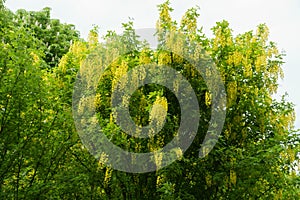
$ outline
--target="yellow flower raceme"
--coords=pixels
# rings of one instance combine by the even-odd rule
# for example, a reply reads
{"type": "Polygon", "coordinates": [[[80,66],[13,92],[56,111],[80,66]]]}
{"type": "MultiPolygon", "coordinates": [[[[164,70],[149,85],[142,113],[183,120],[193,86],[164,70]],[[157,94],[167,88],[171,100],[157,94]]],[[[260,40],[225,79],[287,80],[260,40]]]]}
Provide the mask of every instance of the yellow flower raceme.
{"type": "MultiPolygon", "coordinates": [[[[128,69],[128,63],[126,61],[122,60],[120,65],[115,69],[115,71],[112,82],[112,88],[114,89],[116,86],[120,78],[125,78],[126,80],[126,76],[128,69]]],[[[121,84],[121,88],[118,89],[121,89],[125,87],[125,82],[122,86],[121,84]]]]}
{"type": "Polygon", "coordinates": [[[212,98],[210,93],[208,92],[206,92],[205,95],[205,104],[208,106],[212,105],[211,104],[211,98],[212,98]]]}
{"type": "Polygon", "coordinates": [[[38,55],[33,52],[31,52],[30,55],[31,55],[33,59],[33,63],[34,65],[39,63],[40,61],[40,59],[38,55]]]}
{"type": "Polygon", "coordinates": [[[156,119],[158,124],[161,125],[163,124],[168,110],[168,106],[167,99],[164,97],[157,96],[155,101],[150,112],[150,120],[156,119]]]}
{"type": "Polygon", "coordinates": [[[230,107],[232,105],[234,105],[236,99],[237,91],[237,85],[236,81],[232,81],[228,83],[227,90],[227,97],[228,101],[227,102],[227,106],[230,107]]]}

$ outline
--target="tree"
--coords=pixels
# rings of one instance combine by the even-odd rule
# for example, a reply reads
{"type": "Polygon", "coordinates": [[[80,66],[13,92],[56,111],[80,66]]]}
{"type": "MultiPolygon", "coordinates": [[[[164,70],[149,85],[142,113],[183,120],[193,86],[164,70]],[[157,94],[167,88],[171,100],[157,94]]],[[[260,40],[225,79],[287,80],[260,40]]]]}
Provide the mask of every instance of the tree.
{"type": "MultiPolygon", "coordinates": [[[[268,41],[268,27],[264,24],[259,25],[255,34],[252,30],[234,37],[227,21],[218,22],[212,29],[215,35],[212,39],[208,39],[197,26],[198,8],[189,9],[183,17],[180,25],[169,17],[172,10],[168,1],[159,6],[160,16],[157,25],[157,33],[159,40],[158,51],[151,50],[138,41],[131,22],[123,25],[125,34],[118,36],[113,32],[108,33],[105,44],[97,44],[101,56],[93,55],[103,63],[111,63],[101,78],[98,88],[95,101],[99,122],[108,138],[114,143],[127,150],[137,152],[143,152],[152,151],[165,145],[174,136],[180,117],[178,113],[178,102],[167,89],[156,85],[145,86],[136,91],[129,100],[131,116],[137,124],[146,125],[152,116],[151,104],[167,104],[168,115],[167,122],[159,135],[147,141],[133,138],[118,128],[112,118],[113,111],[110,106],[112,91],[116,86],[118,79],[128,71],[136,66],[147,63],[155,63],[159,65],[168,65],[185,75],[192,85],[200,103],[201,112],[200,127],[197,135],[192,145],[178,161],[154,173],[142,174],[128,174],[108,168],[102,172],[110,175],[107,191],[108,198],[137,199],[141,198],[213,199],[238,199],[242,198],[255,199],[275,198],[296,199],[299,194],[299,185],[295,185],[297,178],[294,172],[295,168],[292,163],[296,156],[297,135],[293,134],[294,112],[292,103],[286,101],[284,96],[280,102],[272,98],[272,94],[276,93],[278,77],[282,77],[283,53],[279,52],[274,42],[268,41]],[[201,76],[181,57],[164,50],[164,45],[173,45],[178,49],[182,49],[183,53],[197,59],[201,57],[196,50],[194,44],[199,44],[212,58],[221,74],[227,93],[227,115],[222,134],[217,144],[207,157],[199,158],[197,153],[205,136],[211,112],[210,92],[201,76]],[[173,32],[185,35],[189,49],[182,43],[174,41],[173,32]]],[[[90,63],[80,69],[81,76],[91,76],[95,69],[95,63],[90,63]]],[[[79,101],[88,102],[90,97],[87,92],[79,101]]],[[[162,158],[157,157],[155,162],[158,166],[162,158]]],[[[94,123],[86,121],[87,125],[94,123]]]]}
{"type": "Polygon", "coordinates": [[[50,71],[46,70],[48,65],[43,59],[45,55],[44,43],[36,37],[31,34],[30,30],[14,21],[15,15],[4,7],[1,7],[0,12],[0,47],[0,79],[1,83],[0,88],[0,199],[59,198],[60,193],[58,188],[63,188],[63,184],[57,185],[57,183],[63,183],[67,180],[63,180],[64,174],[64,169],[70,166],[69,158],[66,152],[70,152],[70,148],[77,144],[78,140],[72,121],[71,111],[59,98],[60,93],[55,76],[50,71]],[[53,192],[56,188],[58,192],[53,192]]]}
{"type": "Polygon", "coordinates": [[[47,7],[40,11],[27,11],[22,9],[17,11],[14,17],[17,26],[26,28],[34,37],[43,42],[44,59],[50,68],[57,66],[62,56],[68,52],[70,45],[74,42],[79,39],[79,33],[72,24],[61,23],[59,19],[52,19],[50,14],[51,9],[47,7]]]}

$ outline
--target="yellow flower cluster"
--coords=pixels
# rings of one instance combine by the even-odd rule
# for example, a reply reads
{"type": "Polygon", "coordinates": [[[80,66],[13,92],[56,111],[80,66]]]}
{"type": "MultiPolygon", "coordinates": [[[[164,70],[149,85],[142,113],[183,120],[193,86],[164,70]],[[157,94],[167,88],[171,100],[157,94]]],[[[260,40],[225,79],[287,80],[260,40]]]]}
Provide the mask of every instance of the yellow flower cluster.
{"type": "Polygon", "coordinates": [[[235,171],[231,169],[230,172],[230,182],[232,185],[236,185],[237,178],[236,173],[235,171]]]}
{"type": "MultiPolygon", "coordinates": [[[[126,76],[128,69],[128,63],[126,61],[122,60],[120,65],[115,69],[115,71],[112,82],[112,86],[113,90],[114,90],[120,78],[124,78],[127,79],[126,76]]],[[[124,88],[125,86],[126,85],[122,84],[120,89],[124,88]]]]}
{"type": "Polygon", "coordinates": [[[171,58],[170,53],[168,52],[161,52],[160,54],[159,52],[158,59],[158,65],[170,65],[172,61],[171,58]]]}
{"type": "Polygon", "coordinates": [[[96,108],[100,106],[101,104],[101,94],[98,93],[95,95],[94,104],[96,108]]]}
{"type": "Polygon", "coordinates": [[[205,177],[206,184],[210,187],[211,185],[212,187],[212,175],[211,174],[207,174],[205,177]]]}
{"type": "Polygon", "coordinates": [[[103,184],[104,182],[104,186],[106,186],[107,187],[111,179],[112,174],[113,170],[111,168],[107,167],[106,170],[104,180],[103,184]]]}
{"type": "Polygon", "coordinates": [[[212,98],[210,93],[208,92],[206,92],[205,95],[205,104],[208,106],[212,105],[211,104],[211,98],[212,98]]]}
{"type": "Polygon", "coordinates": [[[160,126],[164,123],[166,115],[168,110],[168,106],[167,99],[164,97],[157,96],[155,101],[150,112],[150,120],[156,119],[159,126],[160,126]]]}
{"type": "Polygon", "coordinates": [[[33,60],[33,64],[35,65],[39,63],[40,61],[40,59],[38,55],[33,52],[31,52],[30,55],[32,56],[33,60]]]}
{"type": "Polygon", "coordinates": [[[85,52],[87,52],[87,50],[88,50],[86,46],[83,42],[77,41],[75,41],[70,47],[70,51],[68,52],[73,52],[71,53],[79,57],[80,60],[84,60],[85,56],[85,52]]]}
{"type": "Polygon", "coordinates": [[[266,69],[267,63],[267,56],[265,54],[261,54],[263,55],[258,56],[255,61],[255,63],[256,71],[259,72],[264,71],[265,67],[266,69]]]}
{"type": "Polygon", "coordinates": [[[237,85],[236,81],[232,81],[228,83],[227,88],[227,107],[229,107],[235,103],[237,94],[237,85]]]}
{"type": "MultiPolygon", "coordinates": [[[[229,179],[230,177],[230,182],[232,185],[236,185],[237,180],[237,176],[235,171],[232,167],[230,170],[230,174],[229,179]]],[[[234,166],[236,162],[236,159],[235,158],[231,158],[230,161],[231,165],[234,166]]]]}
{"type": "Polygon", "coordinates": [[[158,169],[159,168],[160,168],[162,163],[163,153],[161,152],[156,152],[155,154],[154,152],[154,157],[155,163],[158,169]]]}
{"type": "Polygon", "coordinates": [[[227,62],[230,66],[230,64],[234,64],[236,66],[240,64],[243,58],[242,54],[238,51],[235,51],[231,56],[230,54],[228,59],[227,62]]]}
{"type": "Polygon", "coordinates": [[[229,124],[227,128],[224,132],[226,139],[229,139],[231,132],[231,126],[233,126],[229,124]]]}
{"type": "Polygon", "coordinates": [[[230,29],[226,29],[225,31],[225,35],[223,32],[222,34],[222,29],[220,26],[215,32],[215,37],[213,41],[213,51],[217,51],[219,47],[223,47],[222,48],[228,45],[229,46],[231,46],[233,44],[233,40],[231,36],[230,29]]]}
{"type": "Polygon", "coordinates": [[[93,108],[89,105],[93,105],[93,104],[95,101],[93,97],[84,97],[86,98],[81,98],[79,102],[78,110],[78,114],[80,115],[85,113],[86,112],[91,112],[93,108]]]}
{"type": "Polygon", "coordinates": [[[141,65],[153,63],[152,62],[150,55],[150,50],[148,49],[143,49],[141,52],[139,59],[140,66],[141,65]]]}

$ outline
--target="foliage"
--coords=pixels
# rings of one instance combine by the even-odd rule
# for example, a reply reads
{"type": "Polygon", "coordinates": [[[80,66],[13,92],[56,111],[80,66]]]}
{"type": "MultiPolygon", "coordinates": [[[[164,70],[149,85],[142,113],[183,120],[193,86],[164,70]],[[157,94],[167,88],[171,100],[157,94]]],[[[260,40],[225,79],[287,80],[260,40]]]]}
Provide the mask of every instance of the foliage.
{"type": "Polygon", "coordinates": [[[65,177],[72,162],[72,155],[70,149],[76,146],[78,139],[72,121],[72,114],[69,108],[60,98],[61,91],[59,90],[58,83],[54,74],[46,70],[48,64],[43,60],[44,56],[44,43],[32,35],[25,26],[15,26],[14,14],[5,8],[1,8],[0,29],[1,46],[0,57],[0,148],[1,155],[0,158],[0,199],[20,199],[55,198],[62,197],[65,193],[65,186],[70,179],[65,177]]]}
{"type": "MultiPolygon", "coordinates": [[[[157,50],[150,49],[148,45],[140,41],[133,28],[133,22],[123,23],[123,36],[110,31],[104,37],[105,43],[99,43],[97,27],[92,30],[87,42],[77,40],[79,35],[72,25],[61,24],[58,20],[50,20],[50,9],[46,8],[39,12],[28,12],[20,9],[15,15],[0,4],[0,107],[0,199],[192,199],[298,199],[300,192],[299,177],[296,173],[296,163],[299,159],[299,135],[293,130],[294,116],[293,104],[286,101],[284,95],[280,101],[271,98],[276,91],[278,78],[282,76],[283,54],[278,51],[275,43],[268,40],[269,31],[265,24],[259,25],[256,30],[234,36],[227,21],[218,22],[212,29],[215,37],[207,38],[197,26],[198,8],[190,8],[184,15],[180,23],[172,20],[170,2],[166,2],[158,6],[159,18],[156,25],[159,42],[157,50]],[[201,117],[199,121],[200,125],[195,140],[185,153],[177,151],[178,161],[155,172],[140,174],[127,173],[115,170],[105,164],[108,158],[102,153],[97,161],[81,143],[76,131],[72,117],[72,94],[77,71],[92,76],[96,69],[108,65],[98,85],[95,98],[91,105],[96,106],[97,116],[96,122],[101,125],[106,135],[115,144],[127,150],[139,153],[153,151],[162,147],[172,139],[177,131],[181,117],[178,101],[173,93],[165,87],[152,84],[139,88],[128,101],[131,116],[135,123],[142,126],[148,125],[150,120],[155,119],[158,124],[166,120],[164,127],[160,133],[148,139],[139,139],[129,136],[116,125],[113,118],[111,104],[112,91],[117,85],[118,80],[129,70],[139,65],[145,65],[153,63],[159,66],[168,65],[184,75],[191,84],[198,99],[201,117]],[[212,58],[221,74],[227,93],[227,114],[224,128],[216,146],[204,159],[197,156],[207,129],[211,113],[211,104],[210,93],[204,80],[188,61],[180,56],[164,49],[165,45],[173,45],[173,48],[198,61],[208,55],[212,58]],[[186,35],[185,43],[175,42],[172,33],[186,35]],[[84,63],[88,56],[102,57],[95,63],[84,63]],[[158,112],[154,107],[158,105],[163,106],[168,114],[158,112]],[[200,50],[196,44],[200,44],[200,50]]],[[[158,153],[153,161],[156,166],[160,166],[162,158],[158,153]]],[[[130,78],[133,86],[135,76],[130,78]]],[[[83,97],[80,101],[90,101],[83,97]]]]}
{"type": "Polygon", "coordinates": [[[75,29],[74,25],[61,23],[58,19],[51,19],[50,13],[51,9],[47,7],[40,11],[27,11],[22,9],[17,11],[14,16],[14,20],[19,27],[23,27],[30,32],[30,34],[37,38],[39,40],[43,42],[42,46],[44,54],[44,59],[50,68],[57,66],[62,56],[68,52],[70,45],[74,42],[79,39],[79,32],[75,29]]]}

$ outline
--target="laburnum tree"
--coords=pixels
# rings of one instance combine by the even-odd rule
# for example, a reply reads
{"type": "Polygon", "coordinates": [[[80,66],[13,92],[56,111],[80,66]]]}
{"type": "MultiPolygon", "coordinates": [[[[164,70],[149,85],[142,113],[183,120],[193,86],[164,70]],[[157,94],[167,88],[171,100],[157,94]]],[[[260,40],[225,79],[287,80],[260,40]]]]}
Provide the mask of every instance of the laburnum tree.
{"type": "MultiPolygon", "coordinates": [[[[115,144],[128,151],[139,152],[153,151],[162,147],[175,136],[179,124],[180,116],[176,99],[167,88],[151,84],[138,89],[128,101],[130,105],[131,118],[139,125],[147,125],[152,118],[159,119],[160,113],[151,110],[151,105],[160,104],[168,111],[168,115],[165,126],[159,134],[147,140],[139,139],[129,136],[118,127],[114,121],[110,105],[112,93],[118,80],[131,69],[137,66],[152,63],[161,66],[165,65],[170,66],[182,73],[189,81],[195,90],[201,110],[201,116],[199,130],[191,147],[182,155],[178,152],[180,159],[168,166],[155,172],[143,174],[133,174],[117,171],[107,166],[102,168],[104,187],[98,190],[103,192],[101,198],[116,199],[264,199],[296,199],[299,195],[299,178],[296,174],[297,147],[299,139],[293,130],[294,116],[293,104],[286,101],[284,95],[280,101],[272,98],[278,87],[278,78],[283,76],[282,67],[284,63],[283,58],[284,54],[278,51],[275,43],[268,40],[269,30],[264,23],[258,26],[256,32],[252,31],[234,36],[227,21],[218,22],[212,29],[214,38],[207,38],[197,26],[197,19],[199,15],[197,8],[191,8],[185,14],[180,23],[172,20],[170,3],[167,1],[159,6],[160,17],[157,23],[157,35],[159,42],[157,49],[153,50],[139,40],[134,30],[132,22],[123,24],[124,33],[120,36],[113,32],[109,32],[104,38],[106,43],[100,43],[96,40],[98,36],[95,30],[91,32],[87,52],[91,53],[95,48],[99,55],[94,58],[102,60],[96,67],[100,68],[109,64],[100,81],[94,103],[98,113],[97,120],[93,119],[87,124],[100,123],[107,137],[115,144]],[[173,49],[177,49],[197,60],[201,58],[200,52],[206,52],[213,60],[222,77],[226,90],[227,95],[226,118],[222,133],[214,149],[204,158],[199,158],[198,153],[207,130],[211,107],[211,96],[204,81],[192,66],[183,58],[164,49],[165,45],[173,45],[173,49]],[[185,43],[175,42],[172,36],[173,32],[185,35],[185,43]],[[196,49],[200,45],[200,49],[196,49]]],[[[95,63],[91,63],[82,65],[80,75],[92,76],[95,71],[95,63]]],[[[68,55],[60,66],[65,71],[75,65],[68,55]]],[[[158,155],[154,160],[158,167],[162,158],[158,155]]],[[[81,101],[86,102],[91,100],[86,96],[82,97],[81,101]]],[[[84,60],[78,60],[76,66],[83,64],[84,60]]],[[[84,107],[79,109],[83,110],[90,108],[84,107]]]]}

